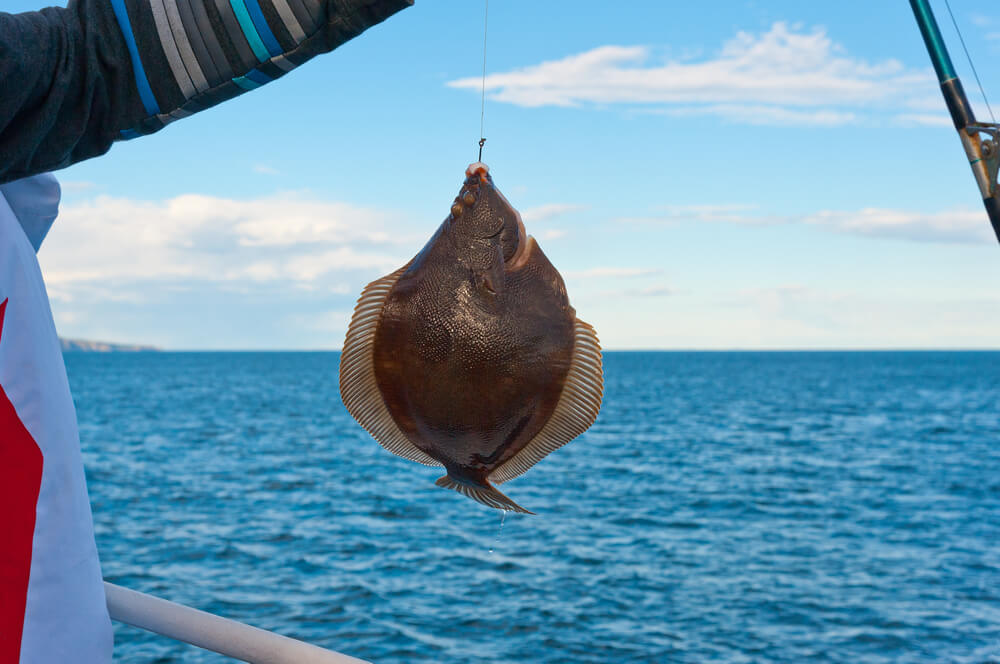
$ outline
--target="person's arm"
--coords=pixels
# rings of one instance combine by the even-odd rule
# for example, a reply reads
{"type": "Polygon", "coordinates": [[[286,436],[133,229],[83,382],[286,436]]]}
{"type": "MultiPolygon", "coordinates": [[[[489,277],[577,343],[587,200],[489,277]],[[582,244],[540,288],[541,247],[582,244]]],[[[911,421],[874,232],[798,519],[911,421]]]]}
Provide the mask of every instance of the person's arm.
{"type": "Polygon", "coordinates": [[[155,132],[173,120],[182,118],[272,81],[320,53],[328,52],[410,4],[413,0],[70,0],[68,7],[12,15],[0,12],[0,183],[59,168],[106,152],[113,142],[155,132]]]}

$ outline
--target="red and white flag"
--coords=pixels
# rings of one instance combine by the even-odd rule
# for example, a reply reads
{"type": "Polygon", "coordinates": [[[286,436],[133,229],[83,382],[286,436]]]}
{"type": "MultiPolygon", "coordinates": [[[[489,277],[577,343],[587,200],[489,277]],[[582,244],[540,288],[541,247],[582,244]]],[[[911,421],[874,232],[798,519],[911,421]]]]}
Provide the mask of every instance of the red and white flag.
{"type": "Polygon", "coordinates": [[[35,253],[55,217],[59,200],[59,185],[51,175],[41,175],[0,186],[0,664],[110,664],[113,638],[106,606],[80,447],[76,417],[60,347],[40,270],[35,253]]]}

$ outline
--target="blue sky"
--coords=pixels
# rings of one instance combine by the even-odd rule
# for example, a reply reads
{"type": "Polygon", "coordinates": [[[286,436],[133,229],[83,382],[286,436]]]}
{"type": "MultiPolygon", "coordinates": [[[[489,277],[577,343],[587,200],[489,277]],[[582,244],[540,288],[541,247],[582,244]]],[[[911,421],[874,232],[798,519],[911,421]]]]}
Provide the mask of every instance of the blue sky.
{"type": "MultiPolygon", "coordinates": [[[[561,273],[580,317],[595,325],[606,348],[1000,348],[1000,255],[907,3],[721,2],[707,18],[697,3],[493,0],[490,7],[484,162],[561,273]]],[[[39,255],[62,336],[152,344],[173,349],[339,349],[357,295],[365,284],[409,260],[445,217],[479,137],[483,7],[467,2],[422,0],[342,48],[263,88],[59,173],[65,187],[62,213],[39,255]]],[[[1000,95],[1000,12],[992,2],[954,0],[953,7],[988,94],[1000,95]]],[[[931,3],[979,119],[989,118],[943,3],[931,3]]],[[[15,0],[7,11],[35,9],[47,3],[15,0]]]]}

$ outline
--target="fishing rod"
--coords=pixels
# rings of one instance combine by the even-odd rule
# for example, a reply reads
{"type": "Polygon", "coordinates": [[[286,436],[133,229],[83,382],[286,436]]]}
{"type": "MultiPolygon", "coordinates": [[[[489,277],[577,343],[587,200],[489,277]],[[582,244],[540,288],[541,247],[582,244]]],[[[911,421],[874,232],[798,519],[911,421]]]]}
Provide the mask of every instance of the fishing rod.
{"type": "Polygon", "coordinates": [[[989,218],[999,243],[1000,241],[1000,189],[998,185],[998,167],[1000,163],[1000,124],[977,122],[960,80],[955,71],[928,0],[909,0],[938,78],[945,101],[968,158],[989,218]]]}

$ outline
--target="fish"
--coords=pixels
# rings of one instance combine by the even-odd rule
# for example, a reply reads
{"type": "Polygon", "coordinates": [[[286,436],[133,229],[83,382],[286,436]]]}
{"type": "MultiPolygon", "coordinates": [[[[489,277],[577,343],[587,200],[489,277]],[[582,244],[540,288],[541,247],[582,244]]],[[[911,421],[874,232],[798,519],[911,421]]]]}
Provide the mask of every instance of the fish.
{"type": "Polygon", "coordinates": [[[435,482],[495,509],[533,514],[495,487],[516,477],[591,427],[600,410],[604,386],[601,344],[593,327],[576,317],[562,277],[526,230],[520,215],[497,188],[486,164],[477,161],[466,169],[464,182],[444,221],[423,248],[407,264],[366,286],[357,302],[342,349],[339,373],[341,398],[351,416],[388,451],[421,464],[444,467],[447,473],[435,482]]]}

